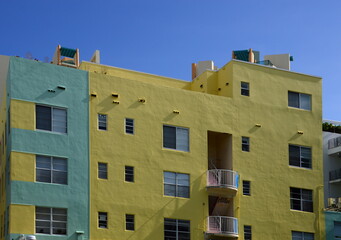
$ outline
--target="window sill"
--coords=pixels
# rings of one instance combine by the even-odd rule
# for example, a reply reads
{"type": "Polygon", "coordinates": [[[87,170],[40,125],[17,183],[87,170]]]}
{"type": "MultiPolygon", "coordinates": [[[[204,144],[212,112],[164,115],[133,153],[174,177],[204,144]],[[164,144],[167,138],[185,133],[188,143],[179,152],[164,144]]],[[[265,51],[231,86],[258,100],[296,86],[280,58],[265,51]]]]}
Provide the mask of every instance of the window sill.
{"type": "Polygon", "coordinates": [[[69,134],[67,133],[63,133],[52,131],[45,130],[39,129],[35,129],[36,132],[47,133],[49,133],[59,135],[65,135],[65,136],[69,134]]]}
{"type": "Polygon", "coordinates": [[[187,197],[179,197],[173,196],[163,195],[163,197],[175,199],[173,198],[177,199],[181,199],[188,200],[190,199],[190,197],[186,198],[187,197]]]}
{"type": "Polygon", "coordinates": [[[170,151],[174,152],[185,153],[190,153],[190,151],[180,150],[176,149],[168,148],[163,147],[162,150],[170,151]]]}
{"type": "Polygon", "coordinates": [[[313,212],[305,211],[293,209],[290,209],[291,212],[300,213],[314,214],[316,213],[313,212]]]}
{"type": "Polygon", "coordinates": [[[311,108],[310,110],[301,108],[299,108],[288,106],[288,109],[299,110],[307,112],[312,112],[311,108]]]}
{"type": "Polygon", "coordinates": [[[290,165],[289,164],[289,168],[296,169],[307,170],[309,171],[314,170],[312,168],[308,168],[296,166],[290,165]]]}

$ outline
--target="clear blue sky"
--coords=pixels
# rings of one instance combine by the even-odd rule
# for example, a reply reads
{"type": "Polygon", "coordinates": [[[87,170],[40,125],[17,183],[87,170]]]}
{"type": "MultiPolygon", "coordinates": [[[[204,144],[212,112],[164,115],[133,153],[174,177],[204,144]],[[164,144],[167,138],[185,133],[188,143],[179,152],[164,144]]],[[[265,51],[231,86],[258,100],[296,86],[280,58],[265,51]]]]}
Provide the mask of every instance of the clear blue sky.
{"type": "Polygon", "coordinates": [[[93,52],[98,48],[101,52],[101,63],[114,66],[186,80],[191,79],[191,63],[203,60],[213,60],[219,68],[230,60],[232,51],[252,48],[261,52],[261,56],[272,54],[289,53],[295,57],[291,70],[323,77],[323,119],[341,120],[341,0],[317,0],[211,0],[110,0],[83,1],[23,0],[0,0],[0,55],[16,55],[24,57],[29,53],[35,58],[43,61],[47,57],[51,60],[56,46],[60,44],[65,47],[80,48],[81,60],[89,60],[93,52]]]}

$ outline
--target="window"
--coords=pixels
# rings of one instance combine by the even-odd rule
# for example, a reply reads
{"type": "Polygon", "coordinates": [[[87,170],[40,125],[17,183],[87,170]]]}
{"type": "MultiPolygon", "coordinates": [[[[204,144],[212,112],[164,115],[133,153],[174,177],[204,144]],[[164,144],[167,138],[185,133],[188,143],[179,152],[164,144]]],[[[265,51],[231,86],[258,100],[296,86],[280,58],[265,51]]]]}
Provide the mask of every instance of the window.
{"type": "Polygon", "coordinates": [[[250,186],[250,181],[245,181],[244,179],[243,184],[243,195],[245,195],[250,196],[251,194],[250,189],[251,191],[250,186]]]}
{"type": "Polygon", "coordinates": [[[36,105],[36,129],[62,133],[67,133],[67,113],[66,109],[59,108],[53,107],[48,106],[36,105]]]}
{"type": "Polygon", "coordinates": [[[186,220],[182,220],[165,218],[164,221],[164,240],[190,240],[190,221],[186,220]]]}
{"type": "Polygon", "coordinates": [[[241,82],[241,95],[245,96],[249,96],[249,83],[245,82],[241,82]]]}
{"type": "Polygon", "coordinates": [[[289,165],[294,166],[305,168],[312,168],[312,164],[311,162],[312,158],[311,149],[310,147],[306,147],[295,145],[289,145],[289,165]]]}
{"type": "Polygon", "coordinates": [[[134,119],[132,119],[126,118],[125,121],[125,133],[128,134],[134,135],[134,119]]]}
{"type": "Polygon", "coordinates": [[[51,183],[62,184],[67,184],[68,179],[67,174],[67,160],[63,158],[37,155],[36,158],[36,181],[39,182],[51,183]]]}
{"type": "Polygon", "coordinates": [[[164,172],[164,195],[178,197],[189,198],[189,189],[190,191],[189,184],[189,176],[188,174],[184,174],[172,172],[164,172]]]}
{"type": "Polygon", "coordinates": [[[242,137],[242,151],[249,152],[250,150],[250,141],[249,137],[242,137]]]}
{"type": "Polygon", "coordinates": [[[252,230],[251,226],[247,225],[244,225],[244,240],[252,240],[252,230]]]}
{"type": "Polygon", "coordinates": [[[36,219],[35,223],[36,227],[36,233],[39,234],[67,235],[67,209],[58,208],[36,207],[36,219]]]}
{"type": "Polygon", "coordinates": [[[129,166],[125,166],[125,181],[130,182],[134,182],[134,167],[129,166]]]}
{"type": "Polygon", "coordinates": [[[311,110],[311,95],[300,93],[288,91],[288,106],[291,107],[298,108],[306,110],[311,110]]]}
{"type": "Polygon", "coordinates": [[[309,212],[313,212],[313,205],[312,194],[312,190],[302,189],[296,188],[292,188],[291,186],[290,191],[290,195],[291,209],[296,210],[304,211],[309,212]]]}
{"type": "Polygon", "coordinates": [[[128,214],[126,214],[126,230],[134,231],[135,230],[134,215],[128,214]]]}
{"type": "Polygon", "coordinates": [[[292,240],[314,240],[314,234],[312,233],[302,232],[296,231],[292,231],[292,240]]]}
{"type": "Polygon", "coordinates": [[[108,178],[107,167],[107,163],[98,163],[98,178],[102,179],[106,179],[108,178]]]}
{"type": "Polygon", "coordinates": [[[163,147],[165,148],[174,149],[182,151],[189,151],[189,132],[188,128],[177,127],[165,125],[163,127],[163,147]]]}
{"type": "Polygon", "coordinates": [[[108,224],[107,216],[107,212],[98,212],[98,227],[101,228],[108,228],[107,224],[108,224]]]}
{"type": "Polygon", "coordinates": [[[334,222],[334,238],[337,239],[341,239],[341,222],[335,221],[334,222]]]}
{"type": "Polygon", "coordinates": [[[98,114],[98,129],[101,130],[107,130],[107,115],[103,114],[98,114]]]}

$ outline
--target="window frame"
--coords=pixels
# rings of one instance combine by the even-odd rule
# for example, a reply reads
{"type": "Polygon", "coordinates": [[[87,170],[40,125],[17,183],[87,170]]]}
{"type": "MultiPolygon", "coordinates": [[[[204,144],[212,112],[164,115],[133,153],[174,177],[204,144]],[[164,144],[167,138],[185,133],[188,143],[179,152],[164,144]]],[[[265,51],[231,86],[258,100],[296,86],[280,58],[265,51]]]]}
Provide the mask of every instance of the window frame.
{"type": "Polygon", "coordinates": [[[163,136],[163,148],[166,149],[175,150],[185,152],[190,152],[190,129],[186,127],[175,126],[166,124],[163,124],[163,132],[162,130],[163,136]],[[166,140],[165,131],[165,127],[172,128],[176,129],[175,130],[175,147],[164,146],[167,144],[165,140],[166,140]],[[181,130],[186,130],[187,132],[187,137],[186,148],[182,148],[181,144],[179,143],[180,137],[177,137],[181,134],[177,133],[181,130]]]}
{"type": "Polygon", "coordinates": [[[125,230],[128,231],[135,231],[135,215],[133,214],[125,214],[125,230]]]}
{"type": "Polygon", "coordinates": [[[64,185],[68,185],[68,159],[66,158],[50,156],[42,155],[36,155],[35,164],[35,182],[43,183],[56,184],[64,185]],[[38,180],[38,171],[50,171],[50,182],[38,180]],[[38,167],[38,158],[40,157],[45,158],[49,158],[50,162],[50,167],[48,168],[38,167]],[[54,169],[54,161],[56,160],[62,160],[65,162],[66,170],[54,169]],[[56,173],[64,173],[65,175],[65,183],[55,182],[53,181],[56,173]]]}
{"type": "Polygon", "coordinates": [[[292,240],[314,240],[314,233],[305,232],[297,231],[292,231],[292,240]],[[300,234],[301,236],[299,238],[293,235],[295,234],[300,234]]]}
{"type": "Polygon", "coordinates": [[[98,179],[102,179],[107,180],[108,178],[108,163],[104,162],[98,162],[97,168],[98,170],[98,176],[97,174],[98,179]],[[100,165],[105,166],[105,170],[100,170],[100,165]],[[101,177],[100,173],[105,173],[105,177],[101,177]]]}
{"type": "Polygon", "coordinates": [[[107,131],[108,129],[108,115],[106,114],[98,113],[97,116],[97,122],[98,122],[97,126],[98,130],[103,131],[107,131]],[[101,119],[100,120],[100,116],[105,116],[105,121],[101,119]],[[105,125],[105,129],[104,126],[102,130],[101,126],[101,123],[105,125]]]}
{"type": "Polygon", "coordinates": [[[244,225],[244,240],[252,240],[252,226],[250,225],[244,225]]]}
{"type": "Polygon", "coordinates": [[[191,239],[191,231],[190,220],[175,219],[169,218],[164,218],[164,240],[166,240],[170,237],[175,240],[179,240],[179,233],[183,234],[182,235],[186,234],[188,239],[191,239]],[[181,229],[188,228],[188,230],[186,231],[182,231],[178,229],[181,227],[181,229]],[[166,225],[167,226],[171,226],[171,227],[167,229],[166,225]],[[170,223],[176,223],[174,224],[168,224],[170,223]],[[170,233],[170,235],[168,234],[167,236],[167,233],[170,233]],[[172,229],[175,227],[175,230],[172,229]],[[174,236],[174,232],[175,234],[175,239],[174,236]],[[184,225],[185,223],[186,225],[186,226],[184,225]],[[182,223],[182,227],[181,225],[182,223]]]}
{"type": "Polygon", "coordinates": [[[250,152],[250,137],[242,136],[241,143],[242,144],[241,148],[243,152],[250,152]],[[246,142],[243,141],[246,140],[246,142]]]}
{"type": "Polygon", "coordinates": [[[98,223],[97,227],[100,229],[108,229],[108,212],[98,212],[98,223]],[[103,220],[102,221],[101,216],[104,217],[106,218],[103,220]],[[101,224],[104,224],[104,226],[101,226],[101,224]]]}
{"type": "Polygon", "coordinates": [[[250,83],[248,82],[241,81],[241,95],[244,96],[250,96],[250,83]],[[243,84],[246,84],[247,87],[243,86],[243,84]]]}
{"type": "Polygon", "coordinates": [[[130,182],[134,183],[135,181],[135,170],[134,172],[135,168],[132,166],[127,166],[126,164],[125,169],[125,182],[130,182]],[[131,177],[131,179],[128,178],[131,177]]]}
{"type": "Polygon", "coordinates": [[[243,186],[243,195],[246,196],[251,196],[251,181],[247,180],[243,180],[242,182],[243,186]]]}
{"type": "Polygon", "coordinates": [[[41,104],[35,104],[35,124],[36,122],[35,130],[42,131],[51,132],[61,134],[68,134],[68,109],[64,107],[53,106],[49,105],[41,104]],[[49,122],[50,120],[50,126],[51,130],[46,129],[38,128],[38,114],[37,107],[43,107],[50,108],[50,117],[49,122]],[[65,111],[65,132],[56,131],[54,128],[54,122],[55,124],[54,115],[54,109],[62,110],[65,111]]]}
{"type": "Polygon", "coordinates": [[[312,95],[310,94],[303,93],[299,92],[291,91],[289,89],[288,94],[288,107],[310,111],[312,110],[312,95]],[[290,102],[289,95],[292,94],[297,94],[298,100],[298,105],[294,104],[291,104],[290,106],[290,102]],[[302,98],[304,97],[308,97],[309,95],[309,108],[306,108],[302,106],[302,98]]]}
{"type": "Polygon", "coordinates": [[[68,222],[68,210],[65,208],[58,208],[44,207],[36,206],[35,209],[35,234],[42,235],[55,235],[59,236],[61,235],[65,236],[68,235],[68,228],[67,230],[68,222]],[[66,228],[62,228],[58,227],[61,229],[65,229],[65,233],[61,234],[58,234],[53,232],[56,228],[53,227],[53,223],[64,223],[66,228]],[[43,233],[37,232],[37,228],[42,228],[45,226],[39,226],[38,222],[48,222],[50,226],[49,227],[45,227],[46,229],[49,228],[49,233],[43,233]],[[66,219],[65,221],[61,220],[57,220],[53,219],[57,216],[59,216],[63,217],[63,215],[66,219]],[[42,218],[38,218],[39,213],[41,215],[49,216],[49,220],[42,218]],[[63,214],[53,213],[57,210],[65,210],[65,214],[63,214]],[[43,210],[41,209],[48,210],[49,210],[47,214],[43,211],[38,211],[38,209],[43,210]]]}
{"type": "Polygon", "coordinates": [[[313,160],[312,153],[312,148],[310,147],[299,145],[293,144],[289,144],[288,146],[289,164],[290,166],[302,168],[308,169],[312,169],[312,158],[313,160]],[[299,149],[299,160],[298,158],[299,164],[297,165],[293,162],[297,160],[291,158],[293,154],[290,149],[292,147],[298,147],[299,149]],[[306,149],[307,150],[309,149],[310,158],[308,163],[309,167],[304,166],[302,165],[307,164],[301,159],[304,159],[304,156],[302,156],[302,149],[306,149]]]}
{"type": "Polygon", "coordinates": [[[293,210],[313,213],[314,212],[313,195],[313,190],[307,189],[298,188],[294,187],[290,187],[290,209],[293,210]],[[308,198],[304,197],[308,192],[309,194],[308,198]],[[299,190],[299,193],[294,193],[294,189],[295,191],[299,190]],[[295,194],[299,196],[298,197],[294,197],[293,195],[295,194]],[[299,204],[299,208],[294,206],[298,204],[299,204]]]}
{"type": "MultiPolygon", "coordinates": [[[[166,171],[164,171],[163,174],[163,180],[164,192],[164,196],[171,197],[185,198],[188,199],[190,198],[190,174],[174,172],[166,171]],[[175,183],[170,183],[165,181],[166,179],[166,173],[176,174],[174,179],[175,183]],[[184,175],[188,177],[188,185],[178,183],[180,176],[181,176],[184,175]],[[174,195],[169,193],[167,195],[166,190],[166,186],[175,186],[175,191],[174,195]],[[185,188],[187,189],[186,194],[187,192],[186,196],[181,195],[180,193],[181,193],[179,189],[181,188],[185,188]]],[[[168,179],[170,179],[169,177],[168,179]]]]}
{"type": "Polygon", "coordinates": [[[125,133],[129,135],[135,135],[135,120],[132,118],[125,118],[125,133]],[[128,123],[128,121],[131,121],[131,123],[128,123]]]}

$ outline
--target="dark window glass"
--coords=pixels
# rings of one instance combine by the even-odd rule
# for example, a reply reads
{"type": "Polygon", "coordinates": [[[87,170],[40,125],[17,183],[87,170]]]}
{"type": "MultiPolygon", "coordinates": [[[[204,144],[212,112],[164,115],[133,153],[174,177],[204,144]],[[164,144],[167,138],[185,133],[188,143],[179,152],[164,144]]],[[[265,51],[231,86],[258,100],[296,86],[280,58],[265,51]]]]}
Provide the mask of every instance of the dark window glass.
{"type": "Polygon", "coordinates": [[[107,173],[107,163],[98,163],[98,178],[102,179],[106,179],[108,178],[107,173]]]}
{"type": "Polygon", "coordinates": [[[126,214],[126,230],[134,231],[135,229],[134,215],[128,214],[126,214]]]}
{"type": "Polygon", "coordinates": [[[52,131],[52,120],[51,107],[36,105],[36,128],[39,129],[43,130],[52,131]]]}
{"type": "Polygon", "coordinates": [[[167,126],[163,126],[163,147],[167,148],[176,149],[176,128],[174,127],[167,126]]]}
{"type": "Polygon", "coordinates": [[[164,195],[178,197],[189,198],[189,190],[190,192],[189,183],[189,176],[188,174],[184,174],[171,172],[164,172],[164,195]]]}
{"type": "Polygon", "coordinates": [[[289,145],[289,165],[294,166],[306,168],[312,168],[312,164],[311,161],[312,159],[311,148],[307,147],[300,146],[294,145],[289,145]]]}
{"type": "Polygon", "coordinates": [[[41,234],[67,235],[67,211],[66,209],[58,208],[36,207],[36,219],[35,223],[36,227],[36,233],[41,234]]]}
{"type": "Polygon", "coordinates": [[[313,207],[312,190],[303,189],[297,188],[292,188],[291,186],[290,191],[290,197],[291,209],[296,210],[304,211],[309,212],[313,212],[313,207]]]}
{"type": "Polygon", "coordinates": [[[105,212],[98,212],[98,227],[101,228],[108,228],[108,224],[107,213],[105,212]]]}
{"type": "Polygon", "coordinates": [[[125,166],[125,181],[130,182],[134,182],[134,167],[129,166],[125,166]]]}
{"type": "Polygon", "coordinates": [[[245,96],[249,96],[250,95],[249,88],[249,83],[245,82],[241,82],[241,95],[245,96]]]}
{"type": "Polygon", "coordinates": [[[39,182],[53,183],[62,184],[67,184],[67,160],[63,158],[36,155],[36,181],[39,182]]]}
{"type": "Polygon", "coordinates": [[[251,195],[250,188],[250,181],[245,181],[244,179],[243,184],[243,195],[247,195],[249,196],[251,195]]]}
{"type": "Polygon", "coordinates": [[[98,129],[101,130],[107,130],[107,115],[102,114],[98,114],[98,129]]]}
{"type": "Polygon", "coordinates": [[[190,240],[190,221],[186,220],[182,220],[165,218],[164,221],[164,240],[190,240]]]}
{"type": "Polygon", "coordinates": [[[249,152],[250,150],[250,141],[249,137],[242,137],[242,151],[249,152]]]}
{"type": "Polygon", "coordinates": [[[252,230],[251,226],[247,225],[244,225],[244,240],[252,240],[252,230]]]}
{"type": "Polygon", "coordinates": [[[132,134],[133,136],[134,132],[134,119],[132,119],[126,118],[125,125],[125,132],[128,134],[132,134]]]}

